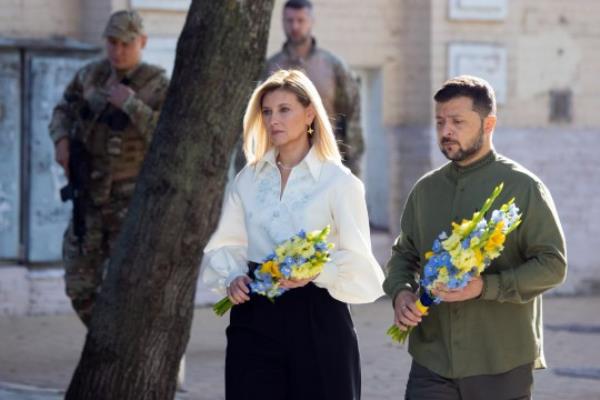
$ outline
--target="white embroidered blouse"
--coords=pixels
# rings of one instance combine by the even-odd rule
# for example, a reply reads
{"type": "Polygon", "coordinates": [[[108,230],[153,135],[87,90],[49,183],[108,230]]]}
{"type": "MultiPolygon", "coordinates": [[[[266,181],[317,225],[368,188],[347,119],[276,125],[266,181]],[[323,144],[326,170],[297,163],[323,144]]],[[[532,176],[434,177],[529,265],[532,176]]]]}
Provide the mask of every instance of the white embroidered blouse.
{"type": "Polygon", "coordinates": [[[248,261],[260,263],[281,242],[288,239],[302,229],[306,231],[319,230],[330,224],[331,230],[328,240],[336,245],[331,252],[331,262],[327,263],[321,273],[313,282],[316,286],[327,289],[332,297],[347,303],[369,303],[383,295],[381,284],[384,278],[382,270],[372,253],[368,218],[363,183],[343,166],[330,161],[321,161],[312,148],[303,161],[293,168],[283,192],[281,194],[281,177],[276,164],[276,154],[273,148],[256,165],[248,165],[239,173],[227,194],[218,226],[205,249],[200,273],[202,281],[209,287],[225,295],[225,287],[236,277],[248,273],[248,261]]]}

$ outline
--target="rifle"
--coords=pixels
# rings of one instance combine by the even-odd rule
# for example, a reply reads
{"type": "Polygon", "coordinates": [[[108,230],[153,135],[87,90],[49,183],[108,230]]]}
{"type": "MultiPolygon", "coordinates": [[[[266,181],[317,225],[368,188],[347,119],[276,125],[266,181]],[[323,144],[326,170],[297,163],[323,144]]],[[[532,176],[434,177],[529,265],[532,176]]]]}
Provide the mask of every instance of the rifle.
{"type": "Polygon", "coordinates": [[[75,138],[71,138],[69,144],[69,180],[67,185],[60,189],[61,200],[64,202],[71,200],[73,204],[73,232],[77,238],[80,254],[83,254],[83,244],[86,233],[85,214],[86,216],[86,195],[88,188],[91,167],[90,166],[90,155],[83,142],[75,138]]]}

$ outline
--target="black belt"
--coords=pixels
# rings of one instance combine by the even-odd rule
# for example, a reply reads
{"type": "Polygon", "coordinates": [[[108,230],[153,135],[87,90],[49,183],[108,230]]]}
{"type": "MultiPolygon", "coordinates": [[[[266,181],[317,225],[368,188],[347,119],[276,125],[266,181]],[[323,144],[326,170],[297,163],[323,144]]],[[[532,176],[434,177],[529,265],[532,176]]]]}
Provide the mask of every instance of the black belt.
{"type": "Polygon", "coordinates": [[[248,265],[249,270],[248,275],[251,276],[253,279],[255,270],[261,266],[261,265],[262,264],[251,261],[250,262],[249,260],[248,265]]]}

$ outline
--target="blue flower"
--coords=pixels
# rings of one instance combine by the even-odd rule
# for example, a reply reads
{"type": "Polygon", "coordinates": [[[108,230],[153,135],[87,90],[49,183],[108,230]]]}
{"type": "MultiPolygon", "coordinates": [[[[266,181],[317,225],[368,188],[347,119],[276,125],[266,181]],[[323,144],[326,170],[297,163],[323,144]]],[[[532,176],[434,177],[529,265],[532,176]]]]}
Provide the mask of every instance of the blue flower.
{"type": "Polygon", "coordinates": [[[282,275],[286,278],[289,278],[291,275],[291,267],[286,264],[287,265],[282,264],[280,267],[280,271],[282,275]]]}
{"type": "Polygon", "coordinates": [[[424,272],[424,279],[430,277],[437,275],[437,266],[432,263],[428,263],[425,265],[424,272]]]}
{"type": "Polygon", "coordinates": [[[453,289],[459,288],[460,286],[460,280],[455,277],[451,277],[448,282],[448,288],[453,289]]]}
{"type": "Polygon", "coordinates": [[[477,225],[476,228],[476,229],[478,232],[479,230],[481,235],[481,231],[485,229],[487,225],[487,221],[484,219],[486,218],[482,218],[477,225]]]}
{"type": "Polygon", "coordinates": [[[317,242],[314,246],[317,251],[324,251],[328,250],[327,244],[324,242],[317,242]]]}
{"type": "Polygon", "coordinates": [[[445,252],[440,255],[440,261],[441,265],[445,265],[448,266],[452,265],[451,257],[449,253],[447,252],[445,252]]]}
{"type": "Polygon", "coordinates": [[[303,257],[302,258],[301,256],[296,259],[296,263],[297,265],[301,265],[307,262],[307,259],[303,257]]]}

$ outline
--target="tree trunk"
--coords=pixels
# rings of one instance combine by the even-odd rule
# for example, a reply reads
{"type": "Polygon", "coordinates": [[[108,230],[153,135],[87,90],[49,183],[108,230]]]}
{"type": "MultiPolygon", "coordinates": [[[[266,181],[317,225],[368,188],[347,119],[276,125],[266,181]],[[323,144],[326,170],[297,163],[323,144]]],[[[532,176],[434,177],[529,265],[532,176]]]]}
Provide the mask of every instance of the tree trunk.
{"type": "Polygon", "coordinates": [[[66,400],[145,399],[165,400],[174,398],[178,365],[189,339],[201,251],[218,222],[231,152],[240,133],[242,113],[261,71],[265,55],[273,0],[193,0],[178,43],[174,73],[163,110],[115,250],[110,261],[100,297],[96,306],[81,358],[66,394],[66,400]]]}

